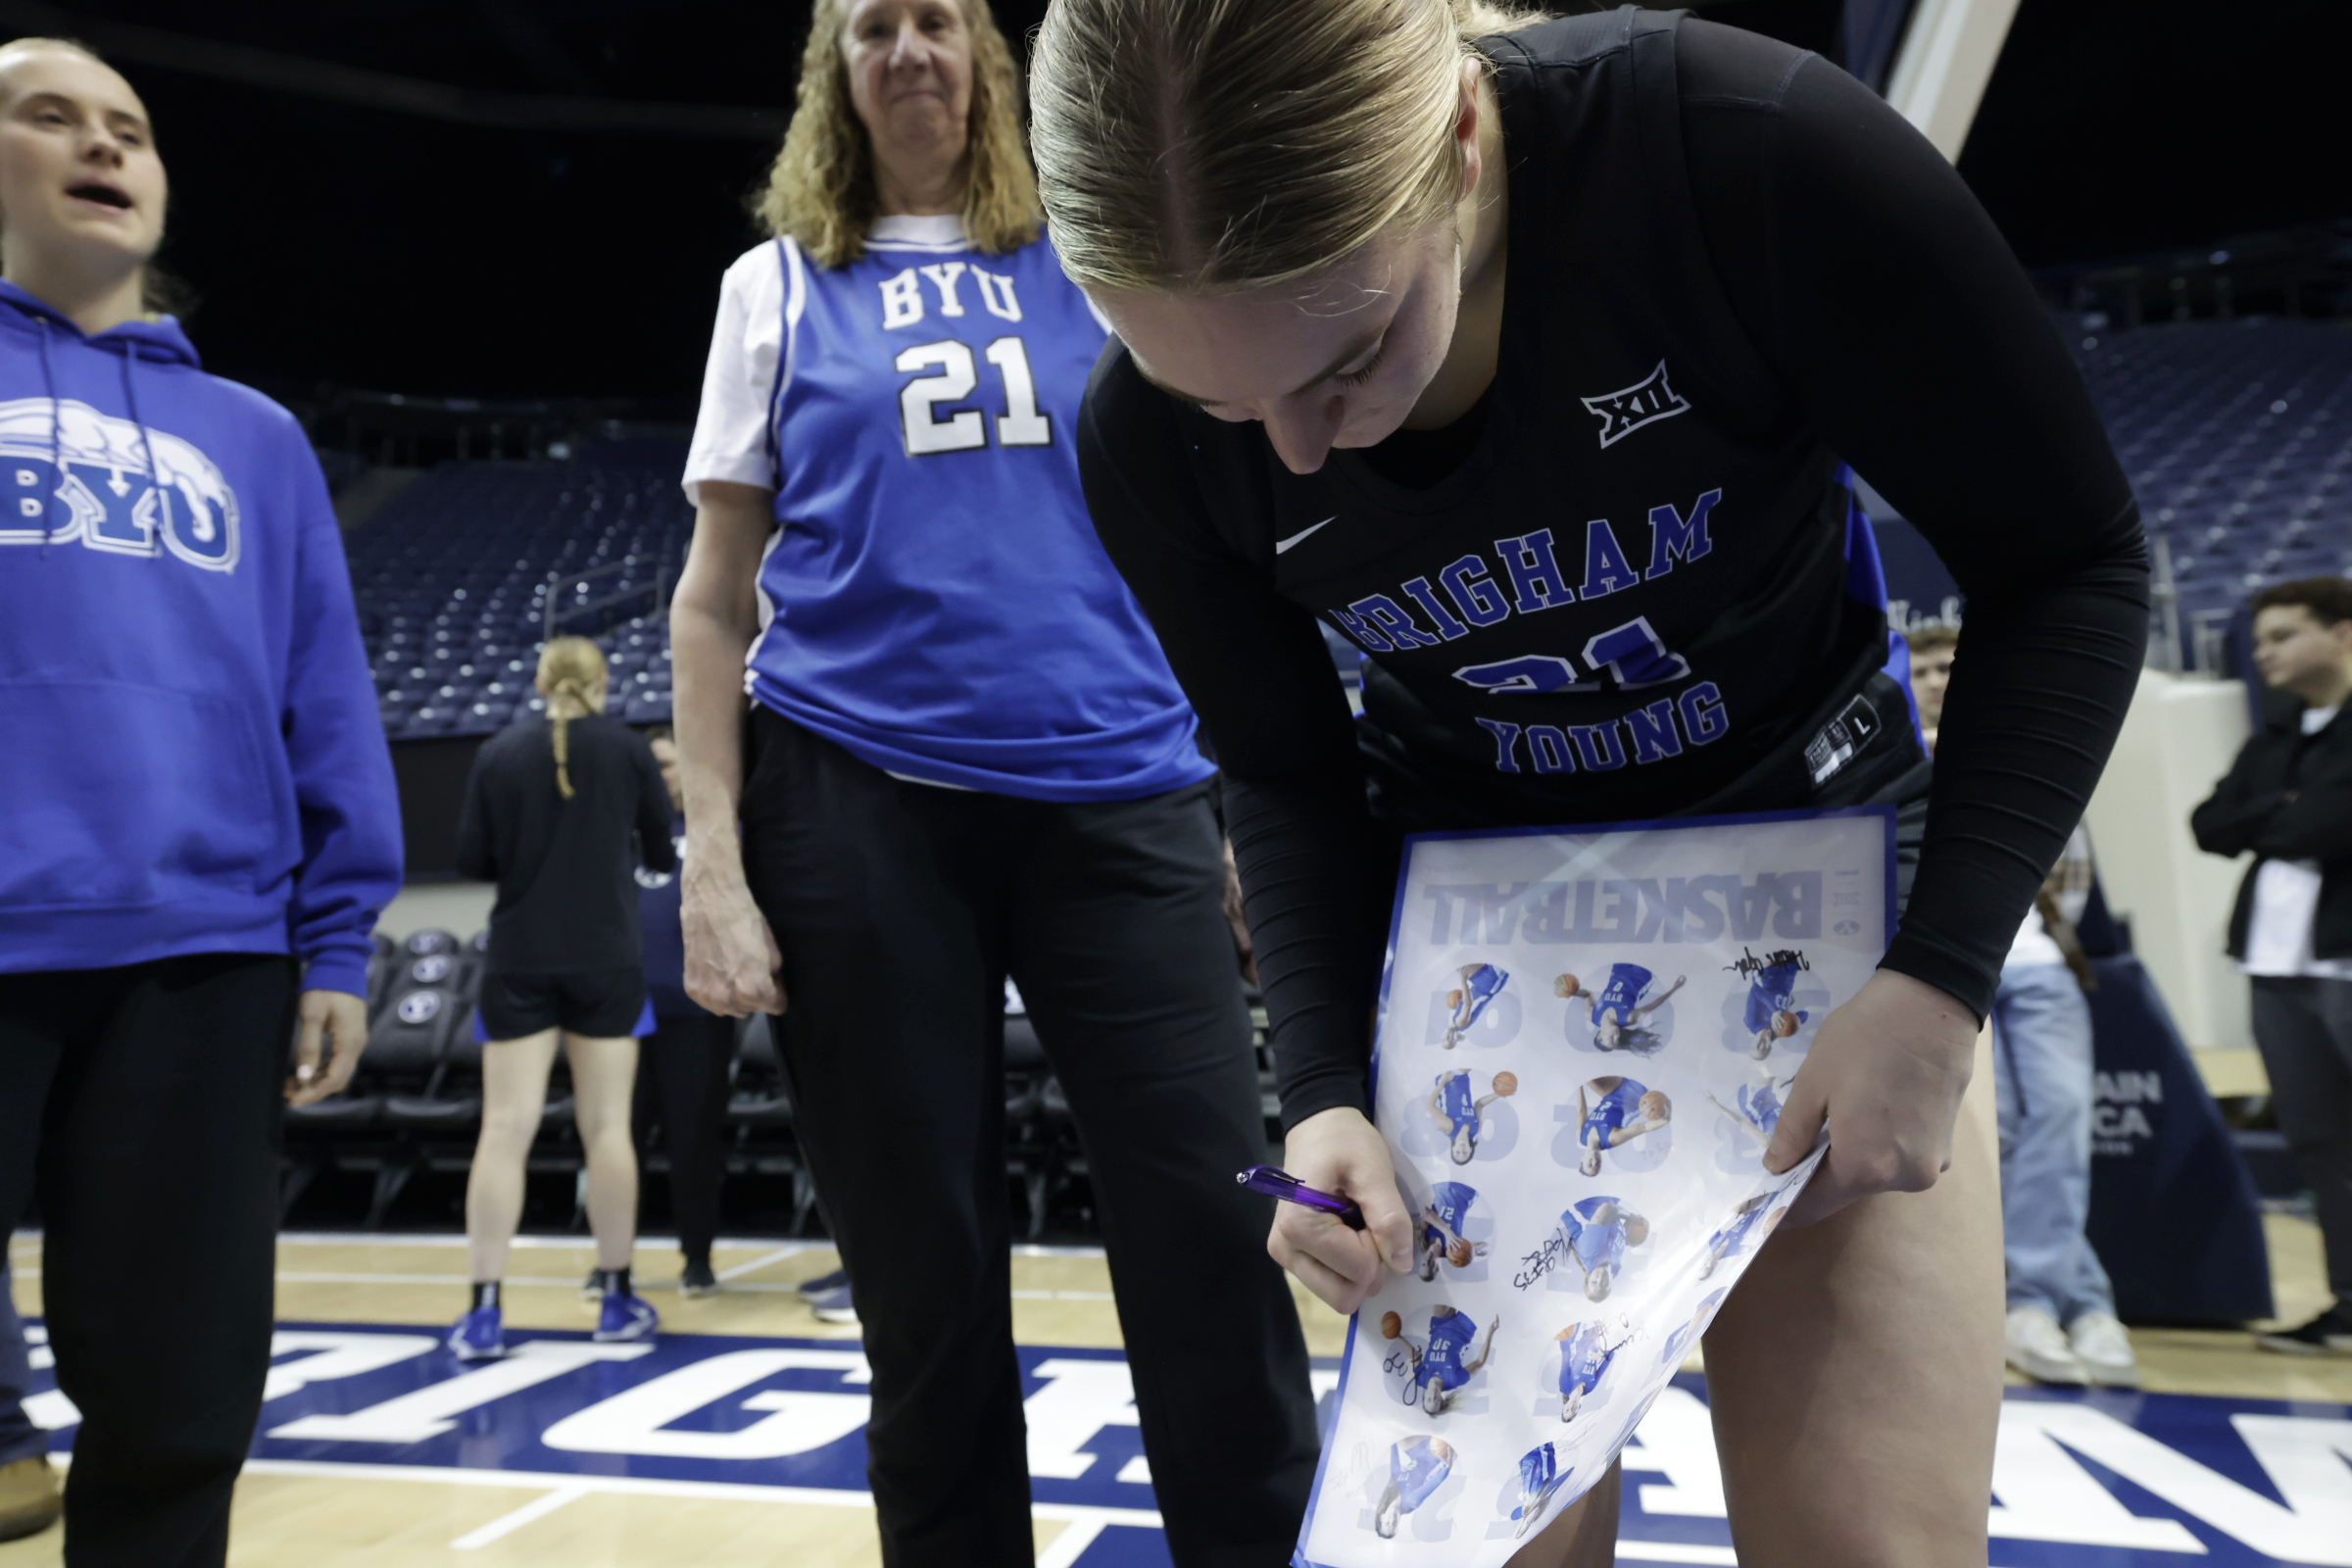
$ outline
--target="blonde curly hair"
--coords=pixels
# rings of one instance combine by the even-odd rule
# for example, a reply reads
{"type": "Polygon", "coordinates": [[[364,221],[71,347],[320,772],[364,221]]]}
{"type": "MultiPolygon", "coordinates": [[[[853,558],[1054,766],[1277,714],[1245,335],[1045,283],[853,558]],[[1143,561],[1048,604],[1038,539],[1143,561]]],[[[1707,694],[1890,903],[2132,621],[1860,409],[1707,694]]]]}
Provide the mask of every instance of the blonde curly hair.
{"type": "Polygon", "coordinates": [[[1544,13],[1485,0],[1284,0],[1278,5],[1217,0],[1054,0],[1037,36],[1032,67],[1033,139],[1045,208],[1067,274],[1087,288],[1223,294],[1320,272],[1385,230],[1424,226],[1450,213],[1459,197],[1462,159],[1454,138],[1463,62],[1484,62],[1471,40],[1541,22],[1544,13]]]}
{"type": "MultiPolygon", "coordinates": [[[[854,107],[841,44],[855,0],[816,0],[798,83],[795,113],[764,185],[754,194],[753,213],[768,234],[791,237],[819,265],[834,269],[859,260],[879,204],[868,135],[854,107]]],[[[973,63],[962,223],[972,245],[983,253],[1003,255],[1034,242],[1044,221],[1036,182],[1022,137],[1020,73],[986,0],[957,0],[972,46],[973,63]]]]}

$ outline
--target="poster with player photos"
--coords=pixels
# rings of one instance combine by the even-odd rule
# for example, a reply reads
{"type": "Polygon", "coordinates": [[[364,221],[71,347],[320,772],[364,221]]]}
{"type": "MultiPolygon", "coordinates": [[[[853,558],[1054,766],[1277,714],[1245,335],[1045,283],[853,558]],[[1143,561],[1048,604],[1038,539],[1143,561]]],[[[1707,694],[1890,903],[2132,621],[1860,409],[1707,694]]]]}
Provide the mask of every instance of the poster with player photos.
{"type": "Polygon", "coordinates": [[[1416,1224],[1413,1271],[1387,1278],[1351,1321],[1335,1414],[1295,1562],[1296,1568],[1480,1568],[1502,1564],[1601,1478],[1811,1175],[1823,1148],[1780,1177],[1765,1172],[1762,1157],[1822,1019],[1869,979],[1893,931],[1894,816],[1887,807],[1616,826],[1418,835],[1406,841],[1373,1054],[1374,1111],[1416,1224]]]}

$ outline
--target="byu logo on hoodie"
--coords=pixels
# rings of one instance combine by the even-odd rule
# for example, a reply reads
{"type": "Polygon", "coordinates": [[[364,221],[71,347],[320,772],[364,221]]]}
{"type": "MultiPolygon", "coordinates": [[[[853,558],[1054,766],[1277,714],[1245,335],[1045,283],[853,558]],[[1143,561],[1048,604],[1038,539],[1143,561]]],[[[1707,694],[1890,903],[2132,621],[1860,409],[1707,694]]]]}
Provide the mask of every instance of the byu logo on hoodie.
{"type": "Polygon", "coordinates": [[[209,570],[233,571],[240,552],[237,497],[219,467],[203,451],[182,438],[100,412],[78,401],[22,398],[0,402],[0,544],[78,544],[97,551],[151,557],[166,549],[184,563],[209,570]]]}

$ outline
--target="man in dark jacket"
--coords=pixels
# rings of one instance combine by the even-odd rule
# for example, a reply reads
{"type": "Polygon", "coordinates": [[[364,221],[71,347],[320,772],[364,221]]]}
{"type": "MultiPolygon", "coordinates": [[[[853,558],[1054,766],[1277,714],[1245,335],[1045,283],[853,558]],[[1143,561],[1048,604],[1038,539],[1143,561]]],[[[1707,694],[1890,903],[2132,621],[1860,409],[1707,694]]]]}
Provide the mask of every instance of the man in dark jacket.
{"type": "Polygon", "coordinates": [[[2227,857],[2252,851],[2256,858],[2239,890],[2230,924],[2229,951],[2251,979],[2253,1031],[2269,1076],[2278,1124],[2314,1196],[2335,1302],[2316,1318],[2293,1330],[2257,1336],[2264,1348],[2299,1353],[2352,1352],[2352,724],[2335,721],[2352,689],[2352,581],[2329,576],[2278,584],[2254,598],[2254,660],[2266,685],[2286,700],[2273,700],[2265,726],[2247,741],[2229,773],[2191,817],[2199,847],[2227,857]]]}

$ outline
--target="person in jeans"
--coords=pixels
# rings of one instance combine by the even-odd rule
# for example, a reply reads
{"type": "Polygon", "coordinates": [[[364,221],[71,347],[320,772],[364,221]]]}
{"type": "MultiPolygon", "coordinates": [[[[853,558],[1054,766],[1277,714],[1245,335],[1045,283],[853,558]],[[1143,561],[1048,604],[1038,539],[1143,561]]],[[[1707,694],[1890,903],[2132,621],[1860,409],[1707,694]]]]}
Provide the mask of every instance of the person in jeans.
{"type": "Polygon", "coordinates": [[[45,1531],[63,1512],[63,1489],[48,1460],[49,1435],[29,1419],[23,1403],[30,1388],[31,1366],[24,1327],[14,1305],[11,1273],[5,1253],[0,1251],[0,1543],[45,1531]]]}
{"type": "Polygon", "coordinates": [[[2093,881],[2088,837],[2079,827],[2017,935],[2003,967],[1993,1008],[1995,1077],[2001,1160],[2008,1309],[2005,1334],[2008,1364],[2042,1383],[2138,1387],[2139,1373],[2128,1334],[2115,1313],[2111,1282],[2087,1236],[2094,1062],[2092,1021],[2084,993],[2097,985],[2074,930],[2093,881]]]}
{"type": "MultiPolygon", "coordinates": [[[[2093,874],[2087,836],[2079,826],[2016,934],[2001,970],[1992,1011],[2007,1298],[2005,1343],[2008,1365],[2045,1384],[2137,1387],[2138,1371],[2127,1331],[2114,1314],[2111,1283],[2086,1235],[2093,1083],[2092,1024],[2084,992],[2096,986],[2073,928],[2088,896],[2093,874]]],[[[1934,750],[1959,641],[1957,629],[1935,623],[1909,633],[1911,683],[1926,742],[1934,750]]]]}
{"type": "Polygon", "coordinates": [[[400,812],[339,529],[316,456],[294,416],[254,390],[208,374],[179,323],[150,303],[148,264],[162,239],[169,183],[144,105],[129,83],[84,48],[58,40],[19,39],[0,48],[0,1236],[39,1205],[44,1307],[60,1389],[81,1412],[65,1502],[67,1563],[209,1568],[226,1559],[232,1491],[254,1436],[270,1357],[281,1102],[308,1103],[343,1088],[367,1042],[366,976],[375,916],[401,886],[400,812]]]}
{"type": "Polygon", "coordinates": [[[2253,1033],[2270,1080],[2274,1112],[2299,1169],[2313,1191],[2333,1301],[2300,1326],[2256,1337],[2265,1348],[2293,1353],[2352,1352],[2352,729],[2337,718],[2352,688],[2352,581],[2328,577],[2285,582],[2254,598],[2254,662],[2264,684],[2282,699],[2268,706],[2265,723],[2242,747],[2229,773],[2190,817],[2196,841],[2209,854],[2256,857],[2239,888],[2230,926],[2229,951],[2250,979],[2253,1033]]]}

